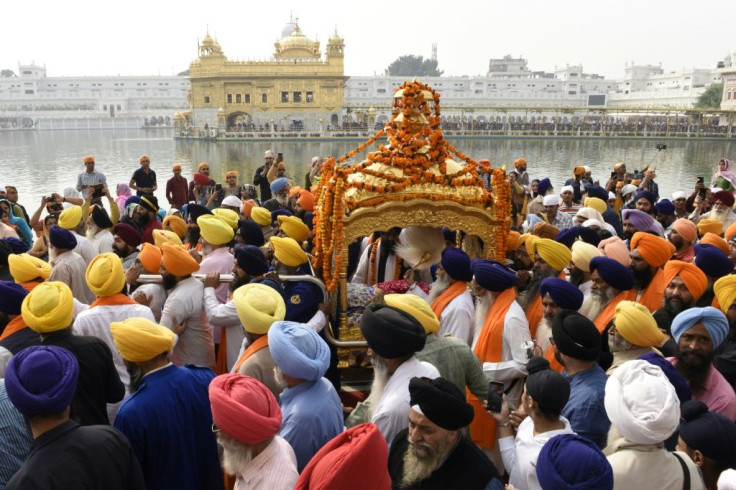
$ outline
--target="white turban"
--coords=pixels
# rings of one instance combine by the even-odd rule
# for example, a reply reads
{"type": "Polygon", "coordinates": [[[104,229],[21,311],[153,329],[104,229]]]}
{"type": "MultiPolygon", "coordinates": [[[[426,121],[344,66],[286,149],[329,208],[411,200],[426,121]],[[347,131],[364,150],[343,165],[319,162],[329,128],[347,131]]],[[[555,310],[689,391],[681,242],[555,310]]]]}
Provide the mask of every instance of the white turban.
{"type": "Polygon", "coordinates": [[[559,197],[555,195],[551,194],[543,197],[543,205],[546,206],[552,206],[559,205],[559,197]]]}
{"type": "Polygon", "coordinates": [[[573,186],[569,185],[566,185],[562,187],[560,191],[560,195],[565,192],[570,192],[574,193],[574,190],[573,186]]]}
{"type": "Polygon", "coordinates": [[[585,172],[588,173],[586,172],[591,172],[591,167],[587,166],[583,166],[585,172]]]}
{"type": "Polygon", "coordinates": [[[266,150],[264,154],[264,158],[273,157],[273,151],[269,149],[270,150],[266,150]]]}
{"type": "Polygon", "coordinates": [[[608,196],[608,200],[615,199],[616,197],[616,195],[614,193],[609,191],[608,196]]]}
{"type": "Polygon", "coordinates": [[[603,228],[602,224],[599,220],[595,219],[589,219],[584,222],[583,221],[582,227],[588,228],[592,226],[596,226],[599,228],[603,228]]]}
{"type": "Polygon", "coordinates": [[[680,405],[675,389],[660,367],[643,360],[632,360],[620,365],[609,378],[606,384],[604,403],[609,419],[623,437],[632,442],[639,444],[658,444],[664,441],[678,429],[680,418],[680,405]]]}
{"type": "Polygon", "coordinates": [[[621,191],[621,195],[624,196],[636,192],[637,188],[635,185],[629,184],[627,184],[622,187],[621,191]]]}
{"type": "Polygon", "coordinates": [[[242,207],[242,201],[238,198],[235,196],[230,195],[224,198],[221,204],[225,206],[235,207],[239,209],[242,207]]]}
{"type": "Polygon", "coordinates": [[[576,212],[576,217],[583,217],[587,220],[597,220],[601,224],[605,221],[601,214],[596,210],[590,207],[584,207],[580,209],[576,212]]]}
{"type": "Polygon", "coordinates": [[[672,193],[672,201],[674,201],[678,199],[686,199],[687,197],[686,193],[682,191],[677,191],[672,193]]]}

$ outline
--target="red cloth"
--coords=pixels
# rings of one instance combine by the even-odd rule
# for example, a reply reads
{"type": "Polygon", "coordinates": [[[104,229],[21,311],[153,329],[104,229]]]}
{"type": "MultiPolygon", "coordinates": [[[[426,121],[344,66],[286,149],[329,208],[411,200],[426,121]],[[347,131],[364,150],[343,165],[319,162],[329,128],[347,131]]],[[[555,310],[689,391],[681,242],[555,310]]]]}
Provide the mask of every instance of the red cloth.
{"type": "Polygon", "coordinates": [[[157,229],[159,230],[163,229],[162,223],[154,216],[152,215],[149,222],[143,230],[142,241],[148,243],[156,245],[152,235],[153,230],[157,229]]]}
{"type": "Polygon", "coordinates": [[[166,197],[170,205],[177,208],[181,208],[183,205],[188,203],[188,187],[187,180],[182,177],[179,178],[173,177],[167,181],[166,188],[166,197]]]}
{"type": "Polygon", "coordinates": [[[352,490],[387,490],[391,488],[391,481],[388,471],[388,452],[386,442],[375,424],[371,423],[364,423],[351,428],[343,432],[323,446],[312,458],[301,474],[295,486],[295,490],[318,489],[327,490],[331,489],[338,490],[348,488],[352,490]]]}
{"type": "Polygon", "coordinates": [[[196,173],[194,174],[193,175],[193,180],[195,184],[205,186],[209,184],[210,180],[210,178],[200,173],[196,173]]]}

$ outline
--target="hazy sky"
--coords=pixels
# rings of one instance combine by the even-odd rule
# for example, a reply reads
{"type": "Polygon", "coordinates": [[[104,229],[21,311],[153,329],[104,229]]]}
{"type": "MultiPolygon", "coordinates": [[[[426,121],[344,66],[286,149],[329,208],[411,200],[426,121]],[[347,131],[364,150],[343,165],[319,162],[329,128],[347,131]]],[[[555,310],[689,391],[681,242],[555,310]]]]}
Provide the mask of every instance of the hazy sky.
{"type": "Polygon", "coordinates": [[[9,68],[17,72],[18,62],[46,64],[48,76],[81,75],[169,75],[186,69],[197,54],[197,41],[208,30],[218,39],[228,59],[267,59],[292,11],[306,36],[320,40],[322,50],[335,27],[346,42],[345,75],[380,75],[393,60],[403,54],[430,56],[432,43],[437,43],[439,65],[446,75],[469,75],[486,74],[489,58],[499,58],[507,54],[528,58],[530,69],[552,71],[557,66],[582,63],[585,71],[613,78],[623,77],[624,63],[661,64],[666,71],[679,71],[686,67],[711,68],[730,51],[736,50],[736,38],[731,27],[736,19],[736,3],[720,0],[703,4],[695,2],[648,0],[620,0],[601,3],[581,0],[471,1],[446,1],[428,0],[409,3],[381,0],[363,2],[315,0],[311,1],[131,0],[120,2],[39,0],[41,1],[3,1],[3,25],[0,31],[0,68],[9,68]],[[414,12],[409,14],[405,5],[411,5],[414,12]]]}

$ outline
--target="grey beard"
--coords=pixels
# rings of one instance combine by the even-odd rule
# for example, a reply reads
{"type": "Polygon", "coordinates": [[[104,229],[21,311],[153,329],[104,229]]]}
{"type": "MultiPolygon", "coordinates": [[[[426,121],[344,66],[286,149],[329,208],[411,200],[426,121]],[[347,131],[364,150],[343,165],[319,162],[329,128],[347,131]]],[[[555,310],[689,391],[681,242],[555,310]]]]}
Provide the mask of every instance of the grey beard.
{"type": "Polygon", "coordinates": [[[488,314],[493,302],[493,299],[490,292],[486,291],[482,296],[478,296],[477,298],[475,310],[475,324],[474,339],[477,339],[481,332],[485,323],[488,314]]]}
{"type": "Polygon", "coordinates": [[[527,291],[522,295],[520,295],[520,300],[519,302],[523,309],[525,309],[532,304],[534,300],[540,292],[541,282],[547,278],[556,276],[558,273],[553,270],[545,270],[534,268],[531,277],[527,291]]]}
{"type": "Polygon", "coordinates": [[[387,366],[383,358],[375,354],[371,361],[374,371],[374,375],[371,388],[370,393],[366,401],[370,401],[369,405],[368,414],[369,418],[371,418],[383,395],[385,387],[390,377],[387,366]]]}
{"type": "Polygon", "coordinates": [[[220,431],[217,435],[217,443],[223,449],[222,458],[222,468],[227,474],[236,476],[244,473],[248,465],[253,460],[253,450],[252,446],[243,444],[231,438],[220,431]]]}
{"type": "Polygon", "coordinates": [[[403,475],[400,488],[408,488],[430,477],[432,473],[439,465],[452,449],[452,444],[448,436],[435,449],[424,443],[412,443],[410,440],[403,459],[403,475]],[[416,448],[422,448],[427,454],[420,454],[416,448]]]}
{"type": "Polygon", "coordinates": [[[608,288],[605,292],[601,293],[597,290],[592,290],[589,296],[585,300],[579,311],[585,317],[592,321],[596,319],[601,312],[615,296],[615,292],[612,288],[608,288]]]}
{"type": "Polygon", "coordinates": [[[634,349],[638,347],[628,341],[618,334],[608,335],[608,342],[609,348],[611,353],[622,352],[634,349]]]}
{"type": "Polygon", "coordinates": [[[428,296],[427,301],[430,305],[443,293],[448,289],[450,285],[447,275],[438,276],[432,285],[428,296]]]}
{"type": "Polygon", "coordinates": [[[551,326],[550,322],[547,318],[543,316],[537,328],[535,340],[538,345],[544,354],[551,345],[549,338],[552,336],[551,331],[551,326]]]}

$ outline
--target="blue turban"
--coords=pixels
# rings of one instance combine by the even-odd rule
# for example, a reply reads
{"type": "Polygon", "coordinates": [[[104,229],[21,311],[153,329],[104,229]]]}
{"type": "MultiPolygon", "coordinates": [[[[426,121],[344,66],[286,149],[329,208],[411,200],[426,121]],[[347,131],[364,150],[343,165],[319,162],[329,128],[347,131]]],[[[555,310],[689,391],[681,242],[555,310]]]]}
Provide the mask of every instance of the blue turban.
{"type": "Polygon", "coordinates": [[[672,363],[662,356],[654,352],[652,352],[639,356],[638,359],[646,361],[661,368],[667,378],[674,387],[681,404],[691,399],[692,397],[692,392],[688,383],[682,375],[677,370],[672,363]]]}
{"type": "Polygon", "coordinates": [[[329,348],[325,341],[320,338],[318,334],[306,325],[288,321],[280,321],[273,324],[268,332],[268,344],[271,355],[281,371],[288,376],[313,381],[320,380],[329,367],[330,357],[329,348]]]}
{"type": "Polygon", "coordinates": [[[601,235],[596,231],[590,228],[582,227],[578,227],[577,226],[580,238],[585,242],[593,245],[597,247],[601,240],[601,235]]]}
{"type": "Polygon", "coordinates": [[[235,245],[233,254],[237,262],[238,266],[251,276],[259,276],[265,274],[269,269],[269,265],[263,253],[259,247],[252,245],[237,244],[235,245]]]}
{"type": "Polygon", "coordinates": [[[729,324],[725,315],[718,309],[711,307],[706,307],[702,308],[691,308],[683,311],[674,318],[671,327],[672,338],[679,343],[681,335],[691,328],[695,323],[702,322],[705,327],[710,334],[714,349],[722,343],[729,331],[729,324]]]}
{"type": "Polygon", "coordinates": [[[271,212],[271,226],[273,226],[277,223],[278,219],[278,216],[282,215],[285,216],[293,216],[293,213],[285,209],[278,209],[271,212]]]}
{"type": "Polygon", "coordinates": [[[557,306],[563,309],[578,310],[582,305],[584,299],[584,295],[576,286],[565,280],[554,277],[543,279],[540,286],[540,292],[542,297],[548,294],[557,306]]]}
{"type": "Polygon", "coordinates": [[[9,362],[5,377],[5,385],[8,397],[15,407],[24,415],[28,417],[39,415],[49,415],[61,413],[70,405],[76,391],[79,372],[79,366],[76,357],[69,351],[59,347],[46,345],[28,347],[16,354],[9,362]]]}
{"type": "Polygon", "coordinates": [[[133,204],[138,204],[142,201],[141,200],[140,196],[135,195],[128,197],[125,201],[124,206],[127,210],[128,205],[133,204]]]}
{"type": "Polygon", "coordinates": [[[263,246],[265,243],[265,239],[263,234],[262,227],[255,222],[250,220],[240,220],[239,222],[240,226],[238,230],[238,233],[244,241],[245,245],[253,245],[257,247],[263,246]]]}
{"type": "Polygon", "coordinates": [[[650,202],[652,206],[655,206],[655,204],[657,200],[657,196],[653,193],[649,191],[643,190],[644,191],[640,191],[635,195],[634,202],[636,202],[640,199],[643,198],[650,202]]]}
{"type": "Polygon", "coordinates": [[[608,192],[602,187],[598,185],[586,185],[585,188],[588,197],[593,197],[598,198],[604,201],[604,202],[608,200],[608,192]]]}
{"type": "Polygon", "coordinates": [[[527,216],[526,221],[530,233],[533,231],[537,223],[545,223],[543,219],[542,219],[538,216],[534,214],[530,214],[528,215],[527,216]]]}
{"type": "Polygon", "coordinates": [[[469,256],[462,250],[455,248],[445,248],[442,253],[441,264],[446,273],[453,279],[468,282],[472,280],[473,273],[471,273],[470,266],[471,262],[469,256]]]}
{"type": "Polygon", "coordinates": [[[546,193],[548,189],[552,187],[551,182],[549,178],[544,178],[539,181],[538,186],[538,194],[544,196],[546,193]]]}
{"type": "Polygon", "coordinates": [[[562,229],[554,238],[554,240],[565,245],[570,249],[579,235],[580,237],[580,227],[574,226],[573,227],[562,229]]]}
{"type": "Polygon", "coordinates": [[[270,188],[273,194],[277,194],[284,189],[289,186],[289,182],[287,178],[281,177],[276,179],[270,184],[270,188]]]}
{"type": "Polygon", "coordinates": [[[54,224],[49,231],[49,239],[51,244],[55,247],[60,249],[73,250],[77,245],[76,237],[69,231],[54,224]]]}
{"type": "Polygon", "coordinates": [[[13,237],[7,237],[2,239],[9,247],[13,254],[21,254],[26,252],[29,250],[29,246],[23,241],[17,238],[13,237]]]}
{"type": "Polygon", "coordinates": [[[597,271],[599,276],[609,285],[615,289],[621,291],[626,291],[632,289],[634,285],[634,277],[632,271],[627,267],[612,258],[599,256],[591,259],[589,267],[591,272],[597,271]]]}
{"type": "Polygon", "coordinates": [[[542,490],[562,490],[566,489],[583,490],[612,490],[614,481],[612,467],[605,456],[595,443],[577,434],[560,434],[547,441],[541,450],[537,459],[536,470],[538,480],[542,490]]]}
{"type": "Polygon", "coordinates": [[[0,281],[0,312],[10,315],[17,315],[21,313],[21,306],[24,299],[29,292],[19,284],[9,281],[0,281]]]}
{"type": "Polygon", "coordinates": [[[689,448],[700,451],[704,456],[731,468],[736,468],[736,424],[730,419],[709,409],[705,403],[699,400],[691,400],[681,406],[681,421],[678,435],[689,448]]]}
{"type": "Polygon", "coordinates": [[[495,292],[501,292],[516,285],[517,281],[516,274],[511,270],[498,262],[489,260],[477,259],[472,259],[470,268],[474,278],[479,285],[487,290],[495,292]]]}
{"type": "Polygon", "coordinates": [[[673,216],[675,213],[675,208],[673,203],[667,199],[663,199],[656,203],[655,207],[658,213],[669,216],[673,216]]]}
{"type": "Polygon", "coordinates": [[[706,276],[717,278],[725,276],[733,272],[734,268],[734,263],[723,251],[716,247],[708,245],[697,245],[695,248],[695,265],[703,271],[706,276]]]}

